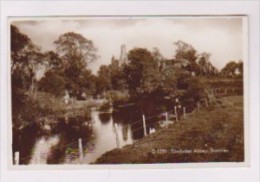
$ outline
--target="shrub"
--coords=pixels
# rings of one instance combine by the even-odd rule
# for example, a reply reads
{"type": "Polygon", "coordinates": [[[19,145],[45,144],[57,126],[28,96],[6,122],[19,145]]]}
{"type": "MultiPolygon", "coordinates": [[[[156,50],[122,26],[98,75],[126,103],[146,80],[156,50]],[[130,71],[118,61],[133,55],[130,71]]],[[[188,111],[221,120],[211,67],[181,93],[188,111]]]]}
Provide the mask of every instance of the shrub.
{"type": "Polygon", "coordinates": [[[60,96],[60,95],[64,94],[65,86],[65,81],[63,77],[56,73],[52,71],[49,71],[45,73],[45,77],[42,78],[39,82],[39,86],[41,90],[52,94],[56,96],[60,96]]]}
{"type": "Polygon", "coordinates": [[[196,102],[200,100],[205,97],[206,97],[205,89],[206,85],[203,84],[199,79],[199,78],[194,77],[190,77],[187,81],[187,89],[183,97],[184,98],[186,99],[184,100],[191,100],[191,99],[195,101],[196,102]]]}

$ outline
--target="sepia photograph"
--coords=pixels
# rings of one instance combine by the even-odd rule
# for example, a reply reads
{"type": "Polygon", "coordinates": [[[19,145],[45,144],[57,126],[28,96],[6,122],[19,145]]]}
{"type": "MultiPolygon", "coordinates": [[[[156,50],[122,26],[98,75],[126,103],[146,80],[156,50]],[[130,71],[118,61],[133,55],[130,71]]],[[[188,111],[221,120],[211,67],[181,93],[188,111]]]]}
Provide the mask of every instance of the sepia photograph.
{"type": "Polygon", "coordinates": [[[172,164],[201,164],[232,163],[245,164],[247,142],[245,132],[249,121],[245,116],[245,96],[244,89],[247,84],[244,74],[247,64],[247,16],[235,16],[104,16],[29,18],[10,18],[9,30],[10,38],[11,119],[9,124],[11,137],[9,143],[12,166],[63,165],[172,164]]]}

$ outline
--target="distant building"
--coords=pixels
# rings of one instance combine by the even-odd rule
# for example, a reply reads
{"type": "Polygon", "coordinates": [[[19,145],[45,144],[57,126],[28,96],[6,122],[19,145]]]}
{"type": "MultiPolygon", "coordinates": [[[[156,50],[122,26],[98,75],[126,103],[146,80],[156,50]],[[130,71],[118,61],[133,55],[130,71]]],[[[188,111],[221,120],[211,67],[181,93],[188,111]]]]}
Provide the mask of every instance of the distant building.
{"type": "Polygon", "coordinates": [[[160,61],[160,70],[164,70],[162,69],[168,68],[170,67],[174,69],[174,68],[178,68],[181,69],[185,67],[189,64],[189,61],[185,59],[179,59],[177,60],[173,59],[170,59],[166,60],[160,61]]]}
{"type": "Polygon", "coordinates": [[[179,60],[175,60],[174,63],[174,67],[177,68],[182,68],[186,67],[189,63],[190,62],[186,59],[177,59],[179,60]]]}
{"type": "Polygon", "coordinates": [[[127,55],[126,47],[123,43],[123,45],[121,45],[120,53],[119,62],[119,66],[124,65],[122,64],[127,64],[128,60],[127,55]]]}

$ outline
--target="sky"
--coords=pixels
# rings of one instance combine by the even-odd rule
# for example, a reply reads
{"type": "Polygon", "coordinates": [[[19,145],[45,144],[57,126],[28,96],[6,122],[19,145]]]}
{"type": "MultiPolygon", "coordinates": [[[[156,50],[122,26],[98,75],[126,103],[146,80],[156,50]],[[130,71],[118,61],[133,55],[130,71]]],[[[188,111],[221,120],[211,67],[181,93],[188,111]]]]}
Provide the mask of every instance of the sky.
{"type": "Polygon", "coordinates": [[[73,19],[69,18],[57,19],[52,18],[46,19],[34,19],[19,21],[13,21],[12,24],[17,26],[23,34],[27,34],[36,45],[40,46],[43,51],[55,50],[54,42],[62,34],[69,32],[73,32],[81,34],[88,39],[92,40],[98,51],[99,58],[89,66],[95,74],[101,64],[110,64],[112,56],[119,58],[121,45],[125,43],[127,51],[137,47],[147,48],[152,51],[154,47],[157,47],[165,58],[174,58],[176,48],[174,42],[181,40],[190,44],[200,53],[207,52],[211,54],[210,60],[213,65],[219,69],[223,68],[228,61],[233,60],[238,61],[243,59],[243,33],[243,19],[240,17],[94,17],[73,19]]]}

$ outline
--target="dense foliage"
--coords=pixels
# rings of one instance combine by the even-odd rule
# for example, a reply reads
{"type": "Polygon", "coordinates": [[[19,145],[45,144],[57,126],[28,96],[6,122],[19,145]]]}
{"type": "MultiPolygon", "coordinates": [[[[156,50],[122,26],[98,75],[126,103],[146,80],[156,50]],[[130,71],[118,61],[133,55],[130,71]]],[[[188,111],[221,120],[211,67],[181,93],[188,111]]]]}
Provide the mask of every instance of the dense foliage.
{"type": "Polygon", "coordinates": [[[11,64],[12,84],[12,110],[14,123],[19,123],[28,122],[36,119],[39,114],[44,112],[37,102],[37,92],[49,94],[57,98],[62,98],[67,92],[72,97],[81,98],[84,94],[84,98],[98,96],[120,103],[129,101],[129,99],[140,99],[149,97],[152,99],[159,99],[180,97],[193,100],[198,101],[205,96],[205,85],[200,81],[201,77],[216,77],[220,76],[229,77],[234,77],[237,75],[243,75],[243,62],[229,62],[221,71],[220,75],[218,71],[210,62],[210,54],[205,52],[200,53],[191,45],[183,41],[178,41],[174,43],[176,47],[174,58],[168,59],[164,58],[157,47],[151,51],[145,48],[134,48],[128,51],[127,56],[127,62],[122,63],[120,59],[118,59],[113,56],[109,65],[101,65],[96,74],[93,74],[89,66],[91,62],[96,61],[98,57],[96,48],[92,40],[88,39],[82,35],[74,32],[70,32],[60,35],[54,43],[57,51],[42,52],[31,40],[28,36],[24,34],[15,26],[11,25],[11,56],[12,60],[11,64]]]}

